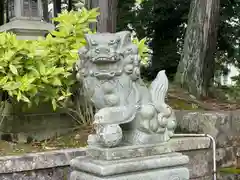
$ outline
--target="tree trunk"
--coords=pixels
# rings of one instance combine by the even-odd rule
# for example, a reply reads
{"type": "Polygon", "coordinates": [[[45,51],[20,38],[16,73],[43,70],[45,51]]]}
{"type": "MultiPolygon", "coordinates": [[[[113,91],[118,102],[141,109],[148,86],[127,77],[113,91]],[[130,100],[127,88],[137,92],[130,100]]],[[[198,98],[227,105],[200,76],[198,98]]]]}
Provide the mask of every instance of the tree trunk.
{"type": "Polygon", "coordinates": [[[2,0],[0,2],[0,25],[3,25],[4,23],[4,1],[2,0]]]}
{"type": "Polygon", "coordinates": [[[49,18],[48,7],[48,0],[44,0],[42,1],[43,13],[43,17],[46,22],[49,22],[49,18]]]}
{"type": "Polygon", "coordinates": [[[179,64],[175,79],[176,83],[180,84],[183,88],[187,89],[190,93],[198,98],[204,97],[208,95],[208,91],[209,87],[213,82],[214,74],[214,67],[215,63],[214,58],[214,54],[216,50],[217,34],[219,16],[219,12],[220,0],[192,0],[189,16],[187,29],[186,31],[183,52],[181,60],[179,64]]]}
{"type": "Polygon", "coordinates": [[[99,1],[101,2],[99,6],[100,8],[100,13],[101,13],[99,17],[98,27],[98,31],[101,32],[109,32],[113,33],[116,32],[116,26],[117,12],[117,8],[118,0],[107,0],[103,1],[99,1]]]}
{"type": "Polygon", "coordinates": [[[98,17],[97,30],[99,32],[112,32],[112,33],[116,32],[116,26],[117,12],[117,8],[118,0],[87,0],[86,5],[88,9],[90,9],[98,7],[100,8],[100,16],[98,17]]]}
{"type": "Polygon", "coordinates": [[[54,11],[54,17],[57,17],[58,14],[61,13],[61,0],[53,0],[53,5],[54,9],[53,7],[54,11]]]}
{"type": "Polygon", "coordinates": [[[9,0],[6,0],[5,9],[6,7],[6,23],[8,23],[10,21],[9,16],[9,0]]]}
{"type": "Polygon", "coordinates": [[[72,0],[68,0],[68,9],[67,7],[68,11],[71,11],[73,7],[73,3],[72,0]]]}

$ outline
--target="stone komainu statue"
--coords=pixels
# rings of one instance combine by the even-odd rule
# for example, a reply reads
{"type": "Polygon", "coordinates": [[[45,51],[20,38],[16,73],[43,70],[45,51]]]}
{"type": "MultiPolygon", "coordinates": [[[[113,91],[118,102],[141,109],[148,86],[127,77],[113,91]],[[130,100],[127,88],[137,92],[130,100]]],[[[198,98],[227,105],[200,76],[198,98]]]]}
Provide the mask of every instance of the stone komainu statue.
{"type": "Polygon", "coordinates": [[[173,110],[164,102],[168,87],[168,80],[164,71],[160,71],[155,79],[148,89],[140,77],[140,57],[138,53],[138,47],[132,43],[130,32],[124,31],[117,33],[113,33],[90,34],[86,35],[87,45],[79,50],[79,55],[80,59],[76,64],[77,77],[79,81],[83,81],[84,86],[89,94],[97,110],[94,119],[96,134],[89,136],[88,141],[89,145],[110,147],[114,147],[120,144],[136,144],[159,143],[168,141],[173,134],[176,126],[176,120],[173,110]]]}

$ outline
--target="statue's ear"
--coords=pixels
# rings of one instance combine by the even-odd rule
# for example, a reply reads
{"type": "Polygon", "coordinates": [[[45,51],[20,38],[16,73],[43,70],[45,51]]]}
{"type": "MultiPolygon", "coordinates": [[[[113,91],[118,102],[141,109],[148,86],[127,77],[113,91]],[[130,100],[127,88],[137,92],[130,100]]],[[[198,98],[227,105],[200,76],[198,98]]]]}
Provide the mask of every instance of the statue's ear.
{"type": "Polygon", "coordinates": [[[91,46],[91,34],[85,34],[86,45],[89,49],[91,46]]]}
{"type": "Polygon", "coordinates": [[[121,48],[131,43],[131,33],[128,31],[122,31],[115,34],[120,37],[120,48],[121,48]]]}
{"type": "Polygon", "coordinates": [[[80,57],[81,57],[85,55],[87,53],[88,49],[84,46],[85,47],[81,47],[78,51],[79,58],[80,57]]]}

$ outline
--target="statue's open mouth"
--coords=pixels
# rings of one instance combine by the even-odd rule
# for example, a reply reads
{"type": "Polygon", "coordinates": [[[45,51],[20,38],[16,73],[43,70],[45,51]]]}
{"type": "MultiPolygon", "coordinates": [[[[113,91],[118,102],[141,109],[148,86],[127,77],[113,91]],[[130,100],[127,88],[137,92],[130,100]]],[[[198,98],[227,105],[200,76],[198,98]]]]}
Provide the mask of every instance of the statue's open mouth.
{"type": "Polygon", "coordinates": [[[107,57],[103,57],[103,56],[101,57],[97,57],[92,59],[92,62],[95,63],[107,63],[116,62],[120,59],[117,58],[117,55],[113,55],[115,56],[107,57]]]}
{"type": "Polygon", "coordinates": [[[99,79],[110,79],[114,77],[115,76],[117,76],[121,74],[123,72],[121,71],[109,71],[111,72],[107,71],[101,70],[103,71],[95,72],[94,72],[93,76],[99,79]]]}

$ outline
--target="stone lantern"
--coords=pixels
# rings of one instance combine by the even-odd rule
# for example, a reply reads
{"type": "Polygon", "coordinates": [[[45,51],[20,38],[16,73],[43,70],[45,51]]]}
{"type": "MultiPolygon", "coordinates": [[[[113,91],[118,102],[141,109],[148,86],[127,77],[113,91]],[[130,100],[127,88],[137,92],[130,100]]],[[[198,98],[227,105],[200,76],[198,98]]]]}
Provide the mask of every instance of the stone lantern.
{"type": "Polygon", "coordinates": [[[7,3],[7,15],[9,18],[9,22],[0,27],[0,32],[7,31],[14,32],[17,36],[18,39],[32,40],[37,39],[41,36],[45,36],[45,34],[54,29],[54,25],[46,22],[43,19],[43,17],[42,0],[8,0],[7,3]]]}

